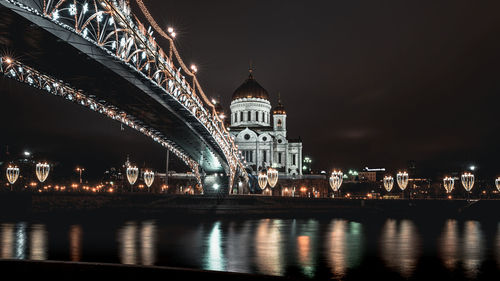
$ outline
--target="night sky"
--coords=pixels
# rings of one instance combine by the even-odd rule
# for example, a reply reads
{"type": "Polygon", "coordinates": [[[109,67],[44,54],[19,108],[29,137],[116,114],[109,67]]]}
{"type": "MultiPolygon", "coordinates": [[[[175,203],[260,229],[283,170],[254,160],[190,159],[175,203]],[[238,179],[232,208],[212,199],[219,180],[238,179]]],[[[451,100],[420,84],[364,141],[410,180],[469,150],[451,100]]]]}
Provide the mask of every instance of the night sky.
{"type": "MultiPolygon", "coordinates": [[[[232,92],[247,78],[249,62],[253,62],[255,79],[271,94],[273,107],[279,91],[288,114],[288,133],[290,138],[302,138],[305,156],[311,156],[315,169],[377,167],[404,168],[411,159],[422,169],[445,170],[462,165],[476,164],[482,171],[494,174],[500,171],[497,161],[500,156],[500,121],[498,107],[500,100],[500,1],[383,1],[184,1],[144,0],[160,25],[174,27],[178,34],[176,41],[186,63],[195,63],[199,69],[198,77],[210,97],[220,96],[224,106],[228,111],[232,92]]],[[[2,77],[0,81],[0,143],[3,152],[7,144],[14,152],[29,148],[49,159],[55,158],[69,166],[77,164],[94,165],[96,170],[123,162],[128,153],[140,165],[145,163],[160,170],[164,164],[164,157],[159,146],[129,129],[121,132],[119,124],[55,97],[43,94],[2,77]]]]}

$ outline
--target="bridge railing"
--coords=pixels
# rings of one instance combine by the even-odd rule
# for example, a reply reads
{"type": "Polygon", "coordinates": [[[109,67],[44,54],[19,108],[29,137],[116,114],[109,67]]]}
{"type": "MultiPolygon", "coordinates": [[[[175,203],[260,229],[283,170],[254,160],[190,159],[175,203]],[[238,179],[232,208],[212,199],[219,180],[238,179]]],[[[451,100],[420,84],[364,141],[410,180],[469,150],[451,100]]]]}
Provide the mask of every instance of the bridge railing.
{"type": "MultiPolygon", "coordinates": [[[[171,37],[168,56],[157,42],[150,27],[146,29],[142,23],[132,14],[126,1],[106,0],[4,0],[41,16],[80,36],[99,47],[113,57],[126,64],[130,69],[160,88],[183,106],[202,124],[215,140],[227,160],[231,176],[231,185],[237,172],[247,177],[240,153],[226,128],[217,114],[213,105],[205,95],[196,77],[195,72],[190,71],[183,62],[171,37]],[[179,66],[175,66],[174,59],[179,66]]],[[[155,20],[148,19],[159,33],[155,20]]],[[[137,2],[144,12],[144,5],[141,0],[137,2]]],[[[146,10],[146,17],[150,16],[146,10]]]]}

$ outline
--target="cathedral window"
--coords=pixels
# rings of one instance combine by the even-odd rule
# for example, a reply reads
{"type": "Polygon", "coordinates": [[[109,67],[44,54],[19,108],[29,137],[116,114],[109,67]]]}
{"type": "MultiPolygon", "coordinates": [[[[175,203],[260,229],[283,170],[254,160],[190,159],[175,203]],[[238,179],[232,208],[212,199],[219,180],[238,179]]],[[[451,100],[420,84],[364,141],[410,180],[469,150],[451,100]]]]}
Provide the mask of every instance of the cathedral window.
{"type": "Polygon", "coordinates": [[[277,125],[280,129],[282,127],[282,123],[281,119],[278,119],[277,125]]]}
{"type": "Polygon", "coordinates": [[[296,165],[296,154],[293,154],[292,157],[292,165],[296,165]]]}
{"type": "Polygon", "coordinates": [[[267,162],[267,151],[265,150],[261,151],[263,152],[263,161],[266,162],[267,162]]]}
{"type": "Polygon", "coordinates": [[[240,115],[240,122],[243,122],[243,114],[244,114],[241,110],[240,115]]]}
{"type": "Polygon", "coordinates": [[[255,113],[255,119],[258,123],[259,121],[259,113],[257,110],[255,113]]]}
{"type": "Polygon", "coordinates": [[[282,161],[282,154],[280,151],[278,154],[278,163],[280,163],[281,165],[282,161]]]}
{"type": "Polygon", "coordinates": [[[249,110],[247,113],[247,119],[248,117],[247,121],[251,121],[251,113],[249,110]]]}

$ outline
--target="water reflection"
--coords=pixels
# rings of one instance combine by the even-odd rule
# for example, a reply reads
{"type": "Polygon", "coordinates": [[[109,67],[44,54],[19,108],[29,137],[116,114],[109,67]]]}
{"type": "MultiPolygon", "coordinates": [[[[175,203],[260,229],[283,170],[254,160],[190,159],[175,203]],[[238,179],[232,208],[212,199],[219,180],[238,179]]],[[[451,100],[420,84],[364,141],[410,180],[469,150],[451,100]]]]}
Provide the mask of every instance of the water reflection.
{"type": "Polygon", "coordinates": [[[217,221],[213,226],[210,232],[208,239],[208,248],[207,252],[205,256],[205,265],[206,269],[213,270],[221,271],[225,270],[225,263],[223,251],[222,246],[222,236],[221,223],[217,221]]]}
{"type": "Polygon", "coordinates": [[[16,253],[15,258],[18,259],[25,259],[26,257],[27,240],[26,227],[26,223],[22,222],[21,222],[16,225],[16,238],[15,236],[16,244],[15,242],[16,253]]]}
{"type": "Polygon", "coordinates": [[[9,259],[13,258],[14,236],[14,225],[12,224],[2,224],[1,227],[1,239],[2,243],[1,258],[4,259],[9,259]]]}
{"type": "Polygon", "coordinates": [[[450,220],[445,221],[444,229],[439,240],[439,253],[444,263],[445,267],[450,270],[454,270],[459,259],[459,251],[458,253],[459,245],[458,226],[456,220],[450,220]]]}
{"type": "Polygon", "coordinates": [[[74,225],[70,226],[69,236],[70,248],[70,257],[71,261],[75,261],[76,262],[81,260],[82,252],[82,229],[80,225],[74,225]]]}
{"type": "Polygon", "coordinates": [[[399,224],[399,228],[396,220],[388,219],[384,225],[382,230],[381,245],[381,256],[387,265],[389,267],[398,271],[403,277],[408,278],[412,275],[416,267],[419,255],[420,243],[418,234],[415,225],[410,220],[402,220],[399,224]]]}
{"type": "Polygon", "coordinates": [[[30,248],[30,260],[47,260],[47,232],[43,224],[36,224],[31,227],[30,248]]]}
{"type": "Polygon", "coordinates": [[[466,273],[469,278],[474,278],[477,274],[482,262],[484,251],[482,232],[480,226],[479,222],[475,221],[468,221],[464,223],[463,252],[463,263],[466,273]]]}
{"type": "MultiPolygon", "coordinates": [[[[316,250],[319,223],[315,220],[308,220],[307,223],[301,223],[299,229],[296,240],[297,248],[297,257],[298,263],[301,268],[304,275],[311,278],[314,277],[316,269],[316,262],[317,248],[316,250]]],[[[294,228],[296,228],[298,224],[294,224],[294,228]]]]}
{"type": "Polygon", "coordinates": [[[330,268],[334,276],[341,279],[345,274],[347,269],[356,267],[360,263],[362,256],[362,243],[363,238],[362,233],[362,227],[360,223],[353,222],[349,223],[345,220],[337,220],[332,221],[329,227],[329,230],[327,234],[327,257],[330,268]]]}
{"type": "Polygon", "coordinates": [[[119,251],[119,255],[121,263],[126,264],[154,265],[156,261],[156,234],[157,230],[154,221],[146,221],[141,224],[140,230],[136,222],[128,222],[118,231],[119,251]]]}
{"type": "Polygon", "coordinates": [[[267,219],[259,221],[255,236],[255,254],[256,258],[255,262],[260,273],[271,275],[282,275],[284,272],[284,260],[283,251],[284,243],[280,228],[282,227],[282,221],[278,220],[267,219]]]}
{"type": "Polygon", "coordinates": [[[227,271],[236,272],[252,272],[251,267],[250,269],[251,262],[249,258],[252,247],[250,247],[250,241],[252,238],[251,232],[252,228],[251,222],[247,221],[239,229],[237,223],[233,222],[230,224],[227,236],[227,271]]]}
{"type": "Polygon", "coordinates": [[[476,221],[464,221],[462,239],[460,236],[459,226],[457,220],[448,220],[445,223],[439,242],[439,254],[446,268],[453,271],[457,266],[457,263],[462,262],[465,273],[468,278],[475,278],[479,272],[484,256],[484,238],[481,229],[480,223],[476,221]]]}

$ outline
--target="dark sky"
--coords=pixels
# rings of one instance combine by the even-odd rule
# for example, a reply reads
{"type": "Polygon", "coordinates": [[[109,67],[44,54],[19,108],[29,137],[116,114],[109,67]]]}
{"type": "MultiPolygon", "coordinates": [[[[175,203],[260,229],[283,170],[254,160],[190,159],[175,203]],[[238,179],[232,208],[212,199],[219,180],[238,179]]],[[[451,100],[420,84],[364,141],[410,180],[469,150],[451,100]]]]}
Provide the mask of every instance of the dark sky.
{"type": "MultiPolygon", "coordinates": [[[[224,105],[228,110],[231,94],[247,77],[249,61],[253,62],[256,80],[270,92],[275,105],[278,91],[288,112],[288,137],[302,137],[305,154],[312,157],[316,168],[385,166],[389,168],[405,167],[408,160],[414,160],[421,167],[440,168],[471,163],[492,172],[500,169],[496,163],[500,155],[500,120],[498,111],[500,84],[500,1],[406,1],[194,1],[147,0],[147,4],[160,25],[174,27],[178,33],[177,42],[186,63],[197,63],[202,84],[210,96],[221,96],[224,105]]],[[[10,100],[26,109],[16,121],[16,127],[33,131],[29,134],[18,134],[20,129],[12,129],[5,117],[13,111],[8,103],[0,102],[0,110],[3,114],[0,131],[15,135],[7,138],[18,145],[32,146],[41,129],[34,124],[40,105],[56,106],[51,112],[52,124],[47,127],[61,142],[64,151],[72,153],[80,148],[66,145],[75,139],[91,148],[89,152],[78,154],[83,159],[91,158],[92,153],[106,156],[104,162],[123,160],[123,150],[132,150],[138,143],[143,149],[135,154],[153,154],[147,159],[159,167],[163,163],[153,156],[160,148],[131,131],[120,132],[118,125],[72,106],[66,107],[67,103],[31,93],[16,94],[20,87],[2,80],[2,96],[9,95],[10,100]],[[87,134],[106,140],[101,147],[95,147],[95,139],[87,134]],[[91,117],[93,123],[81,122],[75,127],[73,123],[91,117]],[[4,90],[7,82],[10,90],[4,90]]]]}

